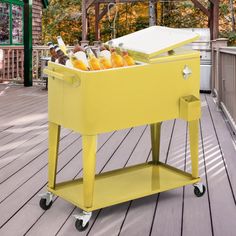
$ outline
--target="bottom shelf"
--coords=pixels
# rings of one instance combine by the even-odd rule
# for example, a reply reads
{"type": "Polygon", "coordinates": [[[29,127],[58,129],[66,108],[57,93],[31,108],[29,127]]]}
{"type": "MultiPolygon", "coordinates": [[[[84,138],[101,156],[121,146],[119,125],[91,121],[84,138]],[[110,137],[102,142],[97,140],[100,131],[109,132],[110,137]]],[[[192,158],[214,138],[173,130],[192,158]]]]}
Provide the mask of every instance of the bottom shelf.
{"type": "Polygon", "coordinates": [[[102,174],[96,175],[95,180],[93,205],[90,209],[83,206],[83,181],[81,179],[60,183],[56,185],[55,189],[48,188],[49,191],[58,196],[68,201],[86,211],[91,211],[113,205],[135,199],[161,192],[172,189],[199,182],[201,178],[193,178],[190,174],[162,163],[155,165],[151,163],[147,163],[125,168],[108,172],[102,174]]]}

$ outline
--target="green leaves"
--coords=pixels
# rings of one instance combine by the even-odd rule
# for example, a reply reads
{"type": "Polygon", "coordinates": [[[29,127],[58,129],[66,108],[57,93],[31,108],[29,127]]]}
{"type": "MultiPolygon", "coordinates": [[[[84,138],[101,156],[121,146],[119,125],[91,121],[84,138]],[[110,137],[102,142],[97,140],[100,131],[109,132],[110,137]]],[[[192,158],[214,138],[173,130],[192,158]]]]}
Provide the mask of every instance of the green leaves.
{"type": "Polygon", "coordinates": [[[48,8],[43,11],[43,42],[51,41],[56,42],[56,36],[61,35],[66,44],[72,45],[75,38],[80,40],[81,36],[81,31],[82,27],[81,18],[81,0],[51,0],[48,8]]]}

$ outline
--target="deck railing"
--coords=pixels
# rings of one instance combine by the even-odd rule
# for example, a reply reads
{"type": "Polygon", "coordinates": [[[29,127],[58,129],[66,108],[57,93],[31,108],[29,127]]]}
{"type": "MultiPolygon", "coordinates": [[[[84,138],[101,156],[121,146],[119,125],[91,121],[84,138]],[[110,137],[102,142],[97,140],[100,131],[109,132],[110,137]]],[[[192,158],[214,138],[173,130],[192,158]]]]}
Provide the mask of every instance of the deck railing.
{"type": "Polygon", "coordinates": [[[225,47],[222,46],[213,48],[213,71],[212,75],[213,89],[217,97],[218,106],[222,109],[235,133],[236,131],[236,47],[225,47]]]}
{"type": "MultiPolygon", "coordinates": [[[[5,47],[0,47],[0,56],[3,52],[3,60],[1,63],[1,55],[0,58],[0,82],[3,81],[16,81],[20,83],[23,83],[24,73],[24,47],[22,46],[3,46],[5,47]]],[[[36,82],[41,82],[42,80],[41,76],[42,72],[41,67],[41,58],[46,57],[48,57],[50,53],[47,46],[33,46],[32,63],[33,66],[32,71],[33,80],[36,82]]],[[[72,48],[70,45],[68,48],[72,48]]]]}
{"type": "Polygon", "coordinates": [[[5,81],[16,80],[21,81],[24,76],[24,47],[22,46],[3,46],[5,47],[0,47],[0,56],[1,54],[0,63],[0,81],[5,81]]]}

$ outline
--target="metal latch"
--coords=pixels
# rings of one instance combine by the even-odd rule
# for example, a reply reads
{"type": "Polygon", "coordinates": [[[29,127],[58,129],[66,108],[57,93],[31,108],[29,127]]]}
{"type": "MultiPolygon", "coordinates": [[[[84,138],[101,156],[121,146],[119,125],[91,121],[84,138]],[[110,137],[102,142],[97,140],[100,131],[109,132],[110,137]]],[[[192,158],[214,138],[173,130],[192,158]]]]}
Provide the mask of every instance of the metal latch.
{"type": "Polygon", "coordinates": [[[183,71],[183,76],[186,81],[190,76],[192,74],[192,70],[186,65],[185,64],[183,71]]]}

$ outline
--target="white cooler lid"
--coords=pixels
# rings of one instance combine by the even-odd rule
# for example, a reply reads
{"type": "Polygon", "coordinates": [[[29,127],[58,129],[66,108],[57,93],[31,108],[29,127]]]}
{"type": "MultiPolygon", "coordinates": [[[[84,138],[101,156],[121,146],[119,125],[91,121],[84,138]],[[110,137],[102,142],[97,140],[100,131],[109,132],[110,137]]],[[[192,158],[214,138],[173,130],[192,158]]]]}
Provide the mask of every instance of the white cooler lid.
{"type": "Polygon", "coordinates": [[[159,26],[153,26],[127,35],[112,40],[115,47],[119,47],[119,43],[123,43],[125,48],[132,53],[139,54],[139,56],[144,58],[148,60],[158,55],[175,49],[192,42],[198,39],[199,35],[194,32],[189,32],[184,30],[178,29],[159,26]]]}

